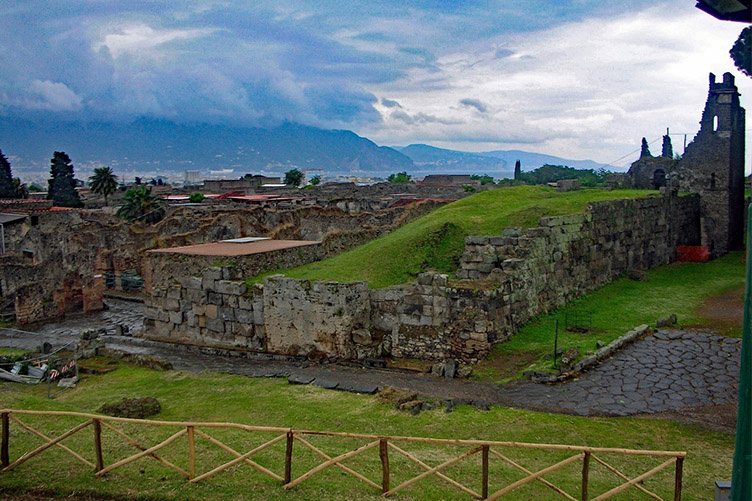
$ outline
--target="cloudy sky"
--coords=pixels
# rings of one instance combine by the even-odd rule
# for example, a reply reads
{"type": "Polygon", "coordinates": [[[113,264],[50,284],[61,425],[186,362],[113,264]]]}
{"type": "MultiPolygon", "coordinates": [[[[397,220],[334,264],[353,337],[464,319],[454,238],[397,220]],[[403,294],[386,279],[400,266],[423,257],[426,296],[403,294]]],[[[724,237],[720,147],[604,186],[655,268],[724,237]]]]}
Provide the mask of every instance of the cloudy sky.
{"type": "Polygon", "coordinates": [[[419,143],[464,150],[521,149],[572,158],[587,158],[620,166],[633,159],[642,136],[656,141],[670,126],[676,151],[681,152],[685,133],[694,136],[706,96],[708,73],[734,72],[746,107],[752,109],[752,80],[736,71],[727,53],[744,25],[719,21],[694,8],[694,0],[647,1],[553,0],[503,1],[359,0],[187,1],[10,0],[0,6],[0,116],[53,117],[70,119],[128,121],[140,116],[158,117],[183,122],[205,121],[238,125],[271,126],[286,120],[322,127],[350,129],[383,145],[419,143]]]}

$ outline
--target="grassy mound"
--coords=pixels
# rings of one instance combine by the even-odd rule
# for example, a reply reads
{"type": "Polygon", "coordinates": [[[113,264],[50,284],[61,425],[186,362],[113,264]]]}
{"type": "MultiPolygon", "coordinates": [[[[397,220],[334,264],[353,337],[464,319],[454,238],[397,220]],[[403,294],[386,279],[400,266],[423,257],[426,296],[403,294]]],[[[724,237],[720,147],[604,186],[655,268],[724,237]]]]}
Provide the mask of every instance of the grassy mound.
{"type": "Polygon", "coordinates": [[[561,193],[551,188],[538,186],[519,186],[486,191],[444,206],[378,239],[352,250],[326,260],[283,271],[286,276],[314,280],[367,281],[371,287],[381,288],[414,280],[417,274],[429,270],[451,273],[455,271],[464,248],[464,238],[469,235],[499,235],[506,226],[534,227],[541,217],[582,212],[589,202],[611,199],[639,197],[654,193],[643,190],[613,190],[590,189],[561,193]]]}

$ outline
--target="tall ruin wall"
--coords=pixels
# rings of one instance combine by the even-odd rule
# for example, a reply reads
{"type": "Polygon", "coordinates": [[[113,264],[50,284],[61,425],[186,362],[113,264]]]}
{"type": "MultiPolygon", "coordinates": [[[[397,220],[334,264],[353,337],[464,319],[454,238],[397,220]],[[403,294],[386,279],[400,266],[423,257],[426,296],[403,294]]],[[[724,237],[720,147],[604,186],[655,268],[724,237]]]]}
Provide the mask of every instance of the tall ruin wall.
{"type": "Polygon", "coordinates": [[[387,355],[428,359],[453,358],[470,362],[484,358],[494,343],[506,339],[530,319],[605,284],[631,269],[646,269],[673,261],[677,246],[699,243],[699,197],[692,195],[606,201],[590,204],[584,214],[542,218],[538,226],[527,230],[508,228],[501,237],[468,237],[457,280],[449,280],[446,275],[425,273],[416,282],[373,291],[364,283],[313,282],[273,275],[249,291],[234,267],[210,268],[200,277],[184,277],[164,288],[156,288],[146,307],[144,336],[169,341],[247,348],[291,355],[318,353],[335,358],[362,358],[387,355]]]}

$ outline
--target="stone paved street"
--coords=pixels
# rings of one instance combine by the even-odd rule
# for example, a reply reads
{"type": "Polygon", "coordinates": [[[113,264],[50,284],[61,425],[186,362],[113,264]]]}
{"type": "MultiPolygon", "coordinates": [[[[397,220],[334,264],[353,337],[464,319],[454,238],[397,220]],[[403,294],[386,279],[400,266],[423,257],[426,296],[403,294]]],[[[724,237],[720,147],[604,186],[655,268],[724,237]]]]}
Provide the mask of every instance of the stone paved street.
{"type": "MultiPolygon", "coordinates": [[[[175,369],[200,372],[206,370],[258,377],[292,377],[325,387],[351,390],[361,388],[391,386],[411,389],[425,396],[492,403],[530,409],[586,415],[611,415],[620,416],[668,411],[735,402],[738,383],[740,340],[715,335],[711,333],[663,330],[637,341],[578,378],[564,383],[546,385],[523,381],[502,386],[463,380],[445,381],[429,375],[403,371],[380,370],[334,365],[311,365],[294,360],[276,359],[261,355],[256,359],[198,353],[196,349],[112,335],[106,337],[108,347],[128,352],[153,355],[170,361],[175,369]]],[[[109,310],[92,315],[76,316],[35,329],[54,345],[61,345],[77,338],[80,329],[106,327],[109,335],[114,333],[114,324],[128,325],[131,330],[138,329],[142,316],[142,305],[108,299],[109,310]]],[[[39,339],[0,330],[0,347],[32,348],[38,346],[39,339]]]]}
{"type": "Polygon", "coordinates": [[[687,408],[730,403],[736,400],[739,373],[741,340],[706,333],[678,331],[659,331],[653,335],[640,340],[603,362],[595,369],[568,383],[553,385],[528,385],[530,406],[546,409],[552,407],[580,415],[628,415],[660,412],[687,408]]]}

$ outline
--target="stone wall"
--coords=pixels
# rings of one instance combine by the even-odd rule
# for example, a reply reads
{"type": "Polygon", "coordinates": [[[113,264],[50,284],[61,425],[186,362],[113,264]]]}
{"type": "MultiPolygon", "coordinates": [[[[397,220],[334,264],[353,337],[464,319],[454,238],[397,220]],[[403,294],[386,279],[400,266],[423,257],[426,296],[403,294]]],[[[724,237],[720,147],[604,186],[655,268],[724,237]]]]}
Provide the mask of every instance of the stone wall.
{"type": "Polygon", "coordinates": [[[505,304],[510,310],[505,323],[500,330],[508,335],[536,315],[562,305],[613,280],[631,269],[646,269],[671,262],[676,258],[676,246],[699,244],[699,196],[691,195],[681,197],[673,196],[618,200],[590,203],[585,214],[542,218],[538,227],[529,229],[509,228],[500,237],[468,237],[457,277],[461,279],[490,280],[502,292],[505,304]]]}
{"type": "Polygon", "coordinates": [[[591,203],[584,214],[542,218],[538,227],[529,229],[509,228],[499,237],[468,237],[457,280],[449,280],[445,274],[422,273],[414,283],[371,291],[365,282],[344,283],[317,282],[274,276],[247,292],[244,282],[230,280],[240,278],[237,267],[209,268],[202,277],[185,277],[164,289],[155,287],[152,301],[147,304],[144,336],[198,344],[248,347],[280,354],[359,359],[386,355],[433,360],[451,358],[469,362],[481,360],[495,343],[506,339],[532,317],[557,307],[612,280],[633,268],[644,269],[673,261],[677,245],[693,245],[699,241],[699,200],[697,196],[670,196],[591,203]]]}

